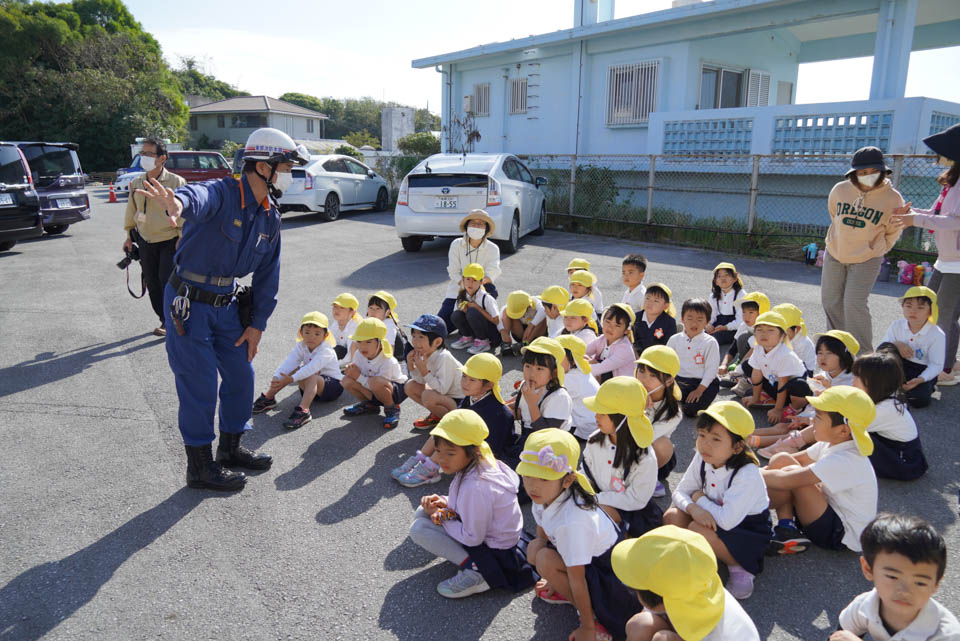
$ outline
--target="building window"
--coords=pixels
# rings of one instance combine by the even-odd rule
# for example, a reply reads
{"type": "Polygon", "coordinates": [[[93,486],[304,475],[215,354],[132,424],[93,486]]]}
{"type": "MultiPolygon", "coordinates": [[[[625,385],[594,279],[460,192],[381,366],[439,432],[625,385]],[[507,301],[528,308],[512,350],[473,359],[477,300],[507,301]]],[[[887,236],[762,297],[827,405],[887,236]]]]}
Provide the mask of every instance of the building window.
{"type": "Polygon", "coordinates": [[[528,81],[526,77],[520,77],[511,79],[511,91],[510,114],[523,114],[527,113],[527,97],[528,81]]]}
{"type": "Polygon", "coordinates": [[[770,82],[771,78],[768,72],[750,69],[748,76],[748,80],[746,106],[750,107],[757,106],[769,106],[770,82]]]}
{"type": "Polygon", "coordinates": [[[490,115],[490,83],[483,83],[473,85],[473,111],[475,116],[483,116],[485,117],[490,115]]]}
{"type": "Polygon", "coordinates": [[[266,118],[258,114],[239,114],[231,116],[231,128],[258,128],[265,125],[266,118]]]}
{"type": "Polygon", "coordinates": [[[307,133],[313,133],[314,131],[314,120],[312,119],[307,119],[306,124],[306,129],[307,133]]]}
{"type": "Polygon", "coordinates": [[[607,103],[606,110],[606,125],[647,124],[650,113],[656,110],[658,98],[659,60],[650,60],[641,62],[608,67],[607,103]]]}
{"type": "Polygon", "coordinates": [[[196,131],[198,128],[197,117],[195,116],[190,116],[189,121],[189,129],[192,131],[196,131]]]}
{"type": "Polygon", "coordinates": [[[770,73],[760,71],[749,71],[745,69],[731,66],[711,64],[702,64],[701,69],[699,109],[735,108],[745,106],[766,106],[769,102],[770,73]]]}
{"type": "Polygon", "coordinates": [[[788,105],[793,103],[793,82],[778,81],[777,90],[777,105],[788,105]]]}
{"type": "Polygon", "coordinates": [[[217,115],[217,127],[223,129],[221,128],[225,128],[225,116],[221,114],[222,115],[217,115]]]}

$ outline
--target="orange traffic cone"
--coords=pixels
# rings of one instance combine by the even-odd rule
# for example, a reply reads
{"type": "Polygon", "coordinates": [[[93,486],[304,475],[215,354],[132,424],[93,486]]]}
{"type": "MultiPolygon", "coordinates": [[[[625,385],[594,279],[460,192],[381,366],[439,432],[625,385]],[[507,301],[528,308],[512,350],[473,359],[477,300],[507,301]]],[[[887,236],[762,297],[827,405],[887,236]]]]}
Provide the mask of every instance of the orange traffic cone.
{"type": "Polygon", "coordinates": [[[111,181],[109,188],[109,203],[117,203],[118,201],[113,183],[111,181]]]}

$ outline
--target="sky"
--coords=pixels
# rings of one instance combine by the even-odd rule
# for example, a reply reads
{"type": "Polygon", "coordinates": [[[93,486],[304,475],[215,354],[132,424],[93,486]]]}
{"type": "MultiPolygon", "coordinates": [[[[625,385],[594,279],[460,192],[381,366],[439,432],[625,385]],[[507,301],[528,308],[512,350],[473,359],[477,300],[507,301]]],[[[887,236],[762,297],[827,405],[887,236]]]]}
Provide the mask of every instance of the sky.
{"type": "MultiPolygon", "coordinates": [[[[573,22],[573,0],[354,0],[347,2],[328,0],[272,0],[263,3],[246,0],[125,0],[134,17],[157,38],[169,63],[177,67],[180,56],[195,57],[206,72],[255,95],[278,96],[288,91],[339,98],[368,96],[440,112],[441,78],[433,69],[413,70],[410,61],[479,45],[569,28],[573,22]]],[[[801,65],[796,90],[796,103],[809,103],[868,99],[872,57],[801,65]]],[[[960,47],[912,53],[906,95],[930,97],[960,102],[960,83],[945,81],[941,70],[954,68],[960,47]]],[[[671,7],[671,0],[617,0],[615,19],[671,7]]]]}

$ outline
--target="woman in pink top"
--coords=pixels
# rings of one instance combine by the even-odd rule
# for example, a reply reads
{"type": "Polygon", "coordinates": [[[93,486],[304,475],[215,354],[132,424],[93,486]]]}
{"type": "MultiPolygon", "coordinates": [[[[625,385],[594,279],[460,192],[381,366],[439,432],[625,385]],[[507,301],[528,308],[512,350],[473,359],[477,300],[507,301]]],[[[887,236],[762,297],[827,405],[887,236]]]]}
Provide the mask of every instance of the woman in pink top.
{"type": "Polygon", "coordinates": [[[960,252],[960,189],[956,186],[960,172],[960,122],[947,129],[924,139],[924,143],[938,155],[938,163],[948,168],[937,179],[942,188],[941,194],[930,209],[923,210],[911,209],[909,202],[900,210],[895,211],[894,222],[903,227],[916,226],[933,231],[938,251],[938,257],[928,286],[936,292],[940,310],[938,324],[947,336],[944,370],[938,377],[937,385],[956,385],[960,379],[952,373],[956,366],[958,343],[960,336],[960,252]]]}
{"type": "Polygon", "coordinates": [[[635,315],[631,307],[623,303],[615,303],[606,308],[602,318],[602,334],[588,344],[586,354],[591,364],[591,373],[602,383],[615,376],[633,376],[636,356],[630,337],[635,315]]]}

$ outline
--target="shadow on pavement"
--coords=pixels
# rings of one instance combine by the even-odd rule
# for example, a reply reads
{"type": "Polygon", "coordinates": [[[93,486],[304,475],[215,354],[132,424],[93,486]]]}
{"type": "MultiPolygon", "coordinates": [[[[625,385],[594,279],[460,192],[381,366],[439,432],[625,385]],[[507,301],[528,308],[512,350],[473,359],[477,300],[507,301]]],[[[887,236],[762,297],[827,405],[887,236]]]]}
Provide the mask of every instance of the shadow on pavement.
{"type": "Polygon", "coordinates": [[[431,256],[424,256],[413,254],[400,250],[368,263],[337,281],[342,285],[368,291],[374,283],[380,288],[389,290],[422,287],[445,282],[448,277],[446,269],[446,253],[437,253],[431,256]],[[415,263],[431,263],[430,268],[424,269],[415,263]]]}
{"type": "Polygon", "coordinates": [[[40,564],[25,571],[0,589],[0,639],[33,640],[40,639],[89,602],[110,579],[121,565],[135,554],[148,546],[173,527],[204,500],[219,495],[182,488],[162,502],[128,521],[112,532],[90,545],[60,560],[40,564]]]}

